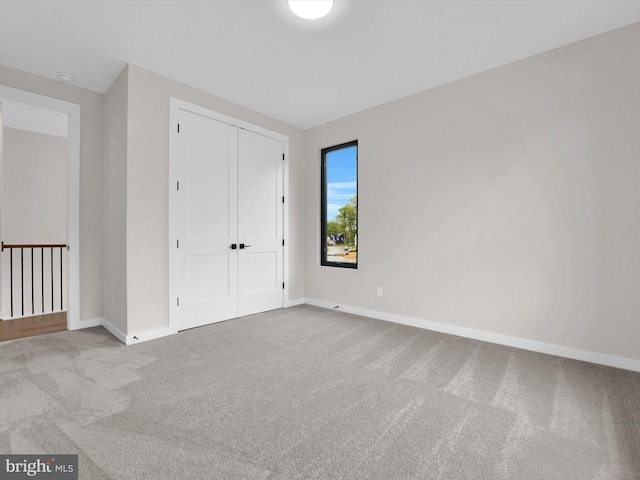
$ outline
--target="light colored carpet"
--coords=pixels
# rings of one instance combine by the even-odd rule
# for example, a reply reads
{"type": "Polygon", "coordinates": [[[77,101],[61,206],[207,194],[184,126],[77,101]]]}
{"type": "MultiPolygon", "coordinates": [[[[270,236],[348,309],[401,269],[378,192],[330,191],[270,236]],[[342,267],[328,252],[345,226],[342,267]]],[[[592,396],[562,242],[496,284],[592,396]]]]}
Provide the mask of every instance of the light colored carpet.
{"type": "Polygon", "coordinates": [[[59,333],[0,344],[0,453],[79,453],[80,479],[269,479],[273,480],[298,479],[580,479],[640,479],[640,374],[485,343],[308,306],[297,306],[200,328],[126,348],[101,328],[59,333]]]}

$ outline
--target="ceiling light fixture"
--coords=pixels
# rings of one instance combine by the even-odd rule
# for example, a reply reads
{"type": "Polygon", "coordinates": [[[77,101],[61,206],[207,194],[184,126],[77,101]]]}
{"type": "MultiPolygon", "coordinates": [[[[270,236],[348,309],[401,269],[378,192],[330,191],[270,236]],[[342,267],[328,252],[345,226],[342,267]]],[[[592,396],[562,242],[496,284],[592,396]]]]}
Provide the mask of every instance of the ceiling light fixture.
{"type": "Polygon", "coordinates": [[[318,19],[324,17],[332,10],[333,6],[334,0],[288,0],[289,7],[293,13],[302,18],[312,20],[318,19]]]}
{"type": "Polygon", "coordinates": [[[61,82],[69,83],[73,82],[73,78],[72,75],[65,73],[59,73],[57,76],[58,80],[63,81],[61,82]]]}

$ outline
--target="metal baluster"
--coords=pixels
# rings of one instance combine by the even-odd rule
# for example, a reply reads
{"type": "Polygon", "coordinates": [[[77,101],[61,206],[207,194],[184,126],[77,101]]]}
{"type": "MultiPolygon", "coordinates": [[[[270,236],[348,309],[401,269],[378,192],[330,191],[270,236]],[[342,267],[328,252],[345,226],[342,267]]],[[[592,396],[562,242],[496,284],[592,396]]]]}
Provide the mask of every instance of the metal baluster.
{"type": "Polygon", "coordinates": [[[31,310],[30,314],[35,314],[35,289],[36,285],[34,264],[36,255],[34,250],[39,248],[41,252],[40,256],[41,268],[40,277],[41,283],[40,290],[42,301],[42,314],[46,313],[45,302],[44,265],[44,248],[50,249],[50,271],[51,293],[51,312],[53,312],[55,307],[55,291],[54,278],[59,278],[54,273],[54,249],[59,247],[60,274],[59,272],[60,288],[60,311],[64,311],[64,290],[63,286],[64,276],[64,255],[63,248],[67,248],[67,244],[6,244],[2,243],[1,251],[9,250],[10,274],[10,280],[9,285],[10,293],[11,315],[12,319],[16,314],[14,304],[16,300],[14,297],[15,289],[14,283],[17,283],[14,278],[13,259],[13,249],[20,249],[20,302],[21,311],[20,315],[25,316],[25,289],[26,285],[24,275],[24,249],[30,249],[31,263],[30,267],[31,281],[31,310]]]}
{"type": "Polygon", "coordinates": [[[11,317],[15,316],[14,315],[13,298],[13,248],[9,248],[10,258],[10,285],[11,307],[11,317]]]}
{"type": "Polygon", "coordinates": [[[63,308],[63,268],[62,261],[63,253],[63,249],[64,248],[60,247],[60,309],[62,312],[63,308]]]}
{"type": "Polygon", "coordinates": [[[21,306],[22,316],[24,316],[24,277],[23,258],[24,248],[20,248],[21,256],[21,306]]]}
{"type": "Polygon", "coordinates": [[[50,269],[51,285],[51,310],[53,313],[54,307],[54,297],[53,276],[53,247],[51,247],[50,250],[50,263],[51,271],[50,269]]]}
{"type": "Polygon", "coordinates": [[[41,285],[42,305],[42,313],[44,314],[45,301],[44,296],[44,248],[40,247],[41,253],[41,285]]]}
{"type": "Polygon", "coordinates": [[[33,251],[34,249],[32,246],[31,251],[31,291],[32,309],[31,313],[35,315],[34,290],[34,269],[33,265],[34,257],[33,251]]]}

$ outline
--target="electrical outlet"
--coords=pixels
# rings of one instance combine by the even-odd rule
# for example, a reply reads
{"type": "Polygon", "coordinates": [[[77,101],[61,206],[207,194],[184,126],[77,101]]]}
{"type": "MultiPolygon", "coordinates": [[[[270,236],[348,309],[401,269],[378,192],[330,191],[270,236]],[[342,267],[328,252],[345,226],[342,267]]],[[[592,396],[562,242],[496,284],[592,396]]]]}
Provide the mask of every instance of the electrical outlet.
{"type": "Polygon", "coordinates": [[[383,292],[382,287],[377,287],[376,292],[377,297],[381,297],[383,296],[383,292]]]}

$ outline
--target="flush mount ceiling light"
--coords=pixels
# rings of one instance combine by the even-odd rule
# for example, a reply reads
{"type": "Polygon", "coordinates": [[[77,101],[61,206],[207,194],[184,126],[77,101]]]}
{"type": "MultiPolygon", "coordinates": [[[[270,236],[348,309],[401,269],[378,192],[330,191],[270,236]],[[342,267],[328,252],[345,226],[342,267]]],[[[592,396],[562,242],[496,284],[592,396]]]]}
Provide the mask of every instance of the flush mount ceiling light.
{"type": "Polygon", "coordinates": [[[332,10],[333,6],[334,0],[288,0],[289,7],[293,13],[302,18],[312,20],[318,19],[324,17],[332,10]]]}
{"type": "Polygon", "coordinates": [[[58,80],[63,81],[61,82],[69,83],[73,82],[73,78],[72,75],[65,73],[59,73],[57,76],[58,80]]]}

